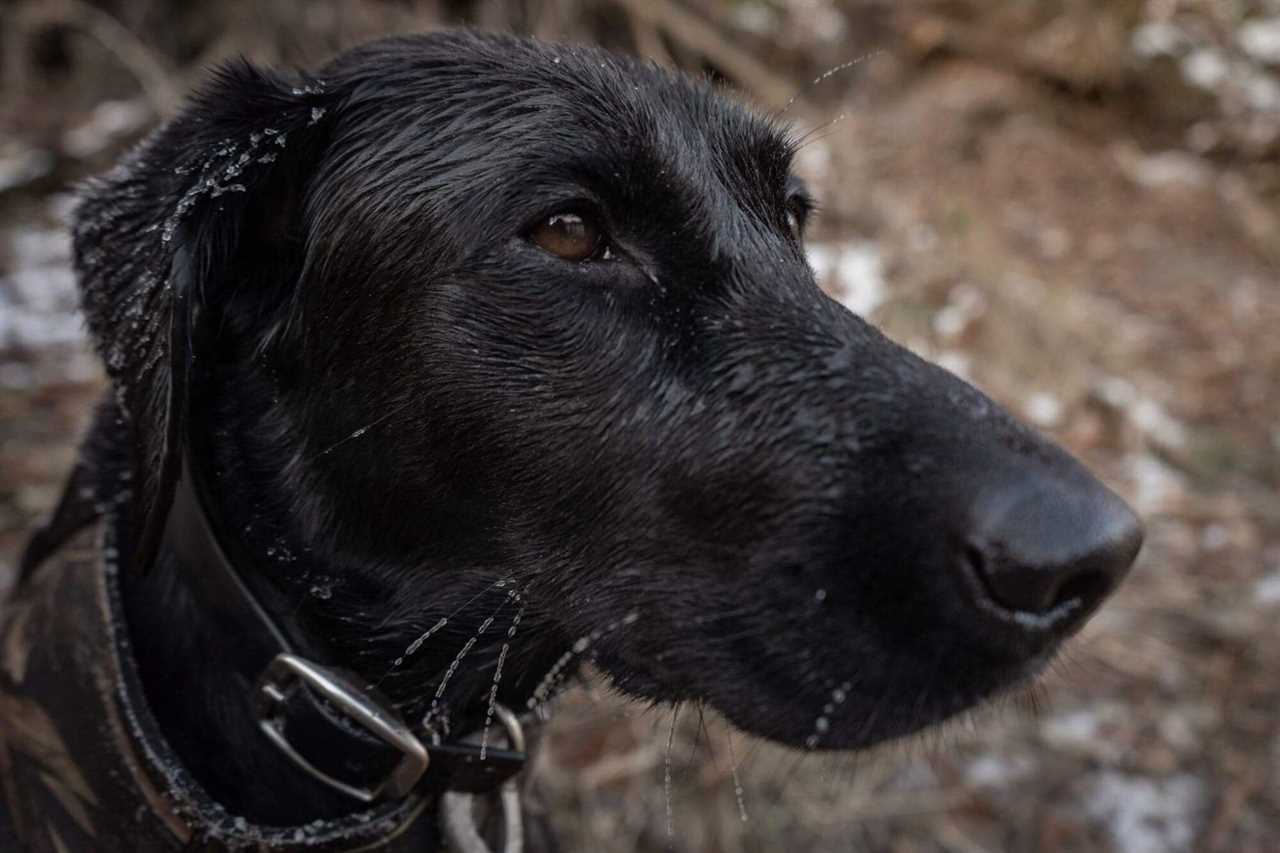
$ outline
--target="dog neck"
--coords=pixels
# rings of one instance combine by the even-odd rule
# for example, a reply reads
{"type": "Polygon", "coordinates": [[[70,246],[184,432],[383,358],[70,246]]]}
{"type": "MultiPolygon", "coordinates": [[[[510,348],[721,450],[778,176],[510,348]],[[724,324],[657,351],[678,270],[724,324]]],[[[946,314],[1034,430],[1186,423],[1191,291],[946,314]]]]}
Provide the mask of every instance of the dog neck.
{"type": "MultiPolygon", "coordinates": [[[[288,453],[260,436],[288,434],[238,413],[255,408],[253,382],[241,384],[233,402],[215,408],[209,421],[229,426],[212,435],[210,466],[218,475],[210,479],[221,529],[239,538],[237,552],[253,555],[252,565],[236,567],[254,596],[301,656],[352,671],[383,688],[410,721],[434,714],[437,723],[463,730],[474,724],[496,679],[496,655],[505,654],[510,674],[502,700],[519,704],[562,648],[537,641],[515,646],[513,628],[523,613],[518,594],[481,576],[464,575],[424,596],[425,584],[393,584],[394,574],[310,542],[284,507],[291,503],[274,482],[268,460],[288,458],[288,453]],[[422,635],[451,620],[450,630],[437,630],[438,642],[422,642],[422,635]]],[[[310,778],[262,735],[252,701],[254,687],[230,663],[227,632],[171,541],[164,543],[150,573],[127,584],[126,608],[144,687],[161,729],[193,774],[231,813],[262,823],[287,826],[359,811],[364,805],[310,778]]],[[[447,575],[445,568],[425,561],[413,568],[422,578],[447,575]]],[[[535,625],[523,636],[539,639],[535,625]]]]}

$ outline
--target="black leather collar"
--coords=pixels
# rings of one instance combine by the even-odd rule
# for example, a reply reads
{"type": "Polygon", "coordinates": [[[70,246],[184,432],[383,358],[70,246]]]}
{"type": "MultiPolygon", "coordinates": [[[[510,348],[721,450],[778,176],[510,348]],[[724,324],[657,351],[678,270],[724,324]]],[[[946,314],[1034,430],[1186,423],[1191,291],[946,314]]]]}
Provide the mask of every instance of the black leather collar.
{"type": "Polygon", "coordinates": [[[16,846],[0,841],[0,850],[68,851],[74,853],[113,851],[275,851],[279,853],[335,853],[355,850],[406,853],[438,849],[450,800],[472,795],[447,792],[439,796],[425,792],[353,809],[345,815],[302,823],[262,824],[230,813],[192,777],[163,734],[148,705],[126,623],[121,574],[123,519],[110,512],[80,530],[64,530],[58,546],[0,608],[0,646],[6,651],[0,671],[0,814],[7,811],[20,840],[16,846]]]}
{"type": "Polygon", "coordinates": [[[227,686],[228,690],[254,684],[254,703],[263,735],[261,748],[281,750],[301,772],[362,802],[401,797],[420,787],[481,793],[493,791],[524,767],[525,753],[457,742],[426,745],[410,729],[387,699],[356,675],[302,657],[253,594],[228,556],[208,511],[208,493],[198,468],[185,455],[168,513],[162,542],[173,550],[203,608],[217,624],[225,642],[226,656],[244,684],[227,686]]]}

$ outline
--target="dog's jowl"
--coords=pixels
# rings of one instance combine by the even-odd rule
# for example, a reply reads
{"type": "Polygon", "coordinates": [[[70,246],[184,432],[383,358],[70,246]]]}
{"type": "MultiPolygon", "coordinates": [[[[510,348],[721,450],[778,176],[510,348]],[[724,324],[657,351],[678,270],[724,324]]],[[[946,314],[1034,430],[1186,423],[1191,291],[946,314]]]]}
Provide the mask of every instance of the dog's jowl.
{"type": "Polygon", "coordinates": [[[0,750],[16,827],[30,847],[54,849],[46,825],[71,849],[117,849],[130,802],[154,817],[147,849],[258,842],[283,848],[307,825],[307,843],[386,849],[432,837],[444,792],[497,786],[520,762],[497,719],[545,700],[585,660],[593,660],[618,689],[647,701],[702,701],[746,732],[800,749],[851,750],[922,729],[1033,677],[1124,577],[1142,541],[1135,515],[1076,461],[955,376],[912,355],[819,291],[804,255],[812,192],[791,171],[795,137],[701,82],[597,50],[461,32],[381,41],[345,54],[309,78],[232,64],[219,71],[176,118],[84,191],[73,233],[85,314],[112,381],[56,519],[33,540],[20,590],[6,612],[0,750]],[[491,725],[482,757],[469,736],[491,725]]]}

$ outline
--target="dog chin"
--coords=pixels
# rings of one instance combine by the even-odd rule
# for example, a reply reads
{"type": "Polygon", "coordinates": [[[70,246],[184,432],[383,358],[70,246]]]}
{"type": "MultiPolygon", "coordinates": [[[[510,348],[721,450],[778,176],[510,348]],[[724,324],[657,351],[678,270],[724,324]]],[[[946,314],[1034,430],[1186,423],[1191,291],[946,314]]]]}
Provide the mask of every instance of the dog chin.
{"type": "Polygon", "coordinates": [[[849,696],[836,703],[829,694],[809,695],[796,691],[790,700],[781,697],[776,685],[743,686],[757,698],[748,702],[719,702],[705,699],[695,690],[680,686],[684,680],[677,673],[651,661],[642,666],[631,661],[597,662],[616,690],[632,699],[653,704],[676,704],[693,700],[710,707],[742,733],[803,751],[844,752],[864,750],[912,736],[998,702],[1003,697],[1015,697],[1032,692],[1040,676],[1060,650],[1055,646],[988,676],[981,685],[970,684],[946,689],[936,683],[912,693],[849,696]],[[909,716],[899,713],[905,708],[911,708],[909,716]]]}
{"type": "Polygon", "coordinates": [[[1028,704],[1034,705],[1034,692],[1041,674],[1056,656],[1057,650],[1052,648],[1018,665],[1007,676],[994,678],[991,684],[983,689],[939,694],[937,700],[918,709],[913,717],[905,719],[883,720],[877,723],[855,720],[842,720],[838,725],[833,722],[829,734],[815,743],[810,735],[803,739],[787,738],[785,744],[794,747],[827,752],[866,750],[944,727],[949,722],[1002,704],[1002,699],[1028,697],[1028,704]]]}

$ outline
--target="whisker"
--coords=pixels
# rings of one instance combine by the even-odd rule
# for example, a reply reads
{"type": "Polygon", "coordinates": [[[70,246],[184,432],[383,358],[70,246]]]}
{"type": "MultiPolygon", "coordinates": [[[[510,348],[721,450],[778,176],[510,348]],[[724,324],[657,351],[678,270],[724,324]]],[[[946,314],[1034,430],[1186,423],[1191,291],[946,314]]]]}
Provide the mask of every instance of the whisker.
{"type": "MultiPolygon", "coordinates": [[[[450,663],[434,694],[431,704],[422,721],[423,728],[437,738],[442,734],[447,735],[449,731],[449,721],[447,712],[440,714],[441,701],[449,683],[457,671],[461,663],[492,624],[501,610],[511,598],[514,591],[509,591],[506,597],[481,624],[473,636],[469,638],[450,663]],[[440,723],[441,733],[436,730],[436,720],[440,723]]],[[[505,581],[499,581],[495,586],[499,584],[505,585],[505,581]]]]}
{"type": "Polygon", "coordinates": [[[884,52],[882,49],[876,49],[851,60],[836,65],[811,80],[808,84],[796,92],[776,115],[778,117],[785,115],[804,93],[837,74],[853,67],[884,52]]]}
{"type": "Polygon", "coordinates": [[[588,650],[603,637],[621,628],[635,623],[639,617],[638,612],[633,610],[617,621],[608,624],[575,641],[568,651],[560,656],[540,681],[525,705],[530,710],[534,710],[545,704],[560,676],[574,659],[588,650]]]}
{"type": "MultiPolygon", "coordinates": [[[[514,617],[508,629],[506,637],[499,654],[489,694],[484,725],[482,730],[480,760],[484,761],[487,756],[488,737],[495,711],[497,696],[503,672],[503,667],[510,648],[511,643],[514,639],[524,613],[524,606],[522,602],[520,609],[514,617]]],[[[516,592],[515,601],[520,602],[520,595],[516,592]]]]}
{"type": "Polygon", "coordinates": [[[798,137],[795,144],[798,151],[812,144],[823,141],[831,137],[837,125],[847,119],[849,115],[847,112],[842,112],[826,123],[810,130],[798,137]]]}
{"type": "Polygon", "coordinates": [[[673,707],[670,730],[668,736],[664,764],[664,786],[666,817],[667,845],[668,850],[674,849],[674,824],[672,800],[672,754],[679,709],[679,704],[673,707]]]}
{"type": "Polygon", "coordinates": [[[394,660],[391,666],[375,684],[380,685],[391,673],[395,669],[403,665],[405,658],[416,654],[422,647],[428,639],[446,626],[461,613],[468,608],[483,596],[496,588],[502,588],[513,579],[508,577],[498,579],[484,587],[474,595],[438,621],[409,644],[401,655],[394,660]]]}
{"type": "Polygon", "coordinates": [[[315,454],[313,460],[324,456],[351,441],[362,437],[375,427],[380,425],[409,406],[414,400],[409,399],[385,413],[380,417],[366,425],[357,429],[347,436],[315,454]]]}
{"type": "Polygon", "coordinates": [[[731,774],[735,797],[739,813],[740,823],[748,823],[748,816],[745,804],[744,790],[739,771],[739,764],[734,750],[732,734],[731,730],[726,732],[726,738],[730,759],[731,774]]]}

